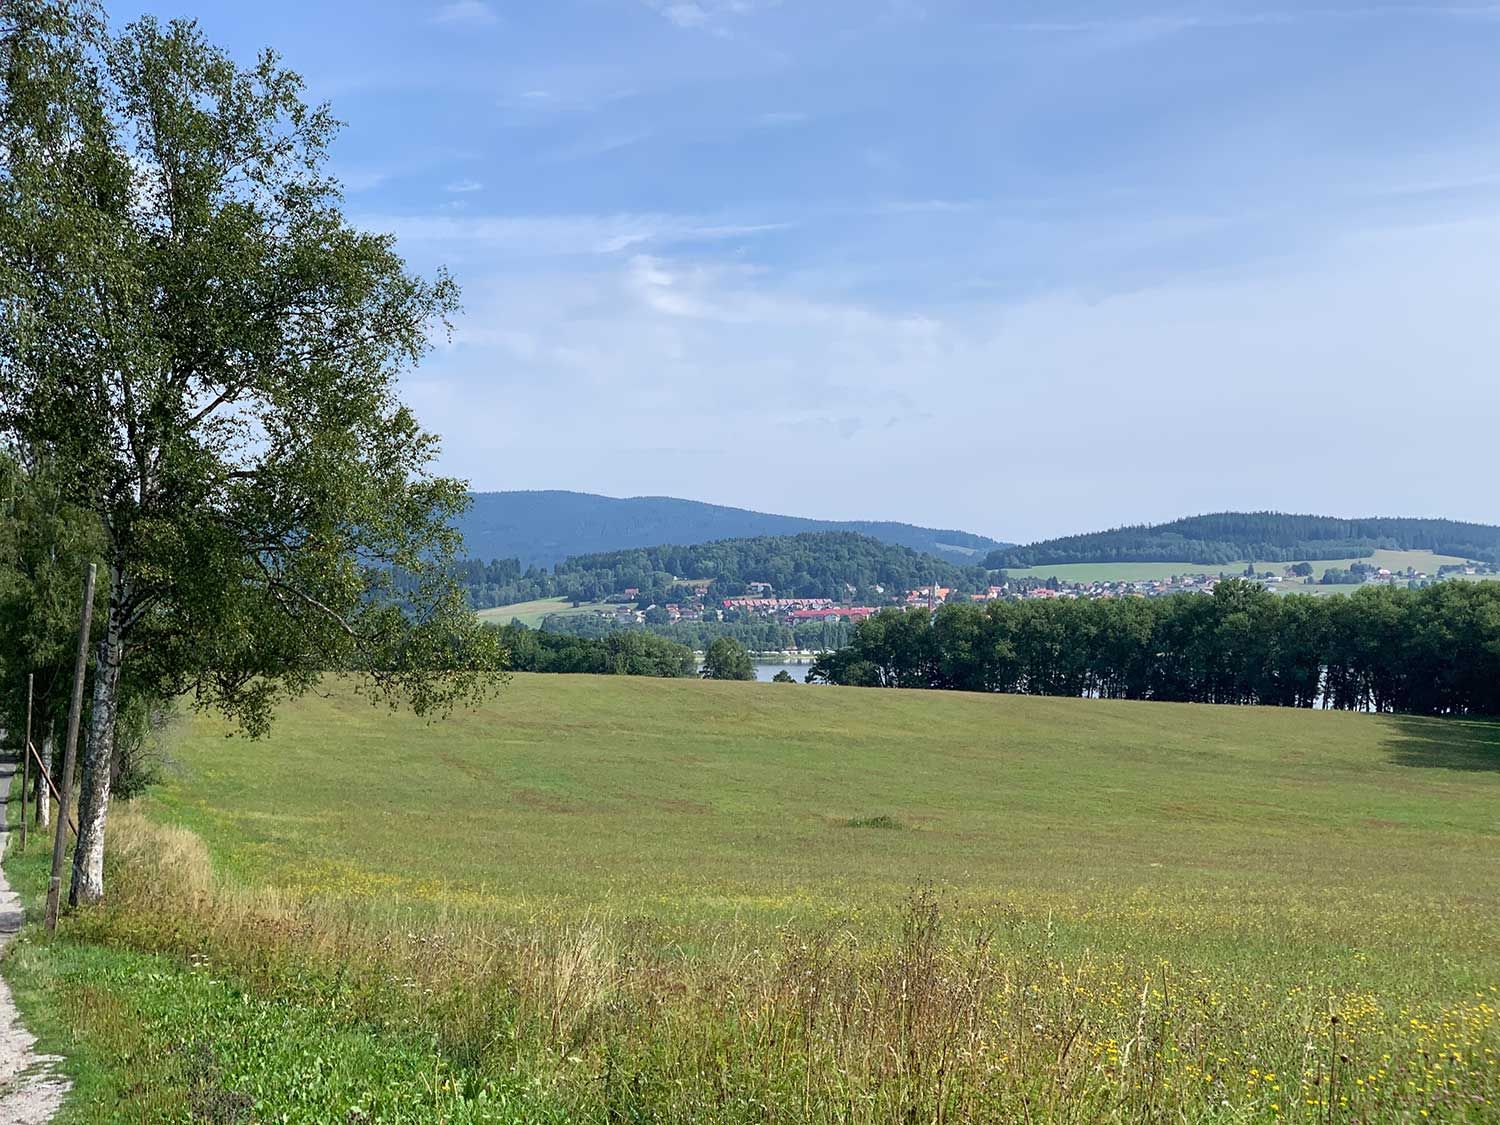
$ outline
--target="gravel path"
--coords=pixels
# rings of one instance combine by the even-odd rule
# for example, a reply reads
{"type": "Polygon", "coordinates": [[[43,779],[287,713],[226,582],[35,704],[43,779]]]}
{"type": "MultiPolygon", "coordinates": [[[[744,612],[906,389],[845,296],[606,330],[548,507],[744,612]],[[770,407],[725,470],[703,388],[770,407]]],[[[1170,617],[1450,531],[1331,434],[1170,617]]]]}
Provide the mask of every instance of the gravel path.
{"type": "MultiPolygon", "coordinates": [[[[0,1123],[7,1125],[45,1125],[52,1120],[70,1086],[69,1082],[56,1071],[56,1056],[40,1055],[35,1050],[35,1038],[22,1027],[8,984],[0,977],[0,1123]]],[[[22,926],[24,915],[20,901],[0,870],[0,952],[11,941],[22,926]]],[[[1,810],[17,767],[11,763],[0,764],[0,806],[1,810]]],[[[8,829],[0,816],[0,856],[9,842],[8,829]]]]}

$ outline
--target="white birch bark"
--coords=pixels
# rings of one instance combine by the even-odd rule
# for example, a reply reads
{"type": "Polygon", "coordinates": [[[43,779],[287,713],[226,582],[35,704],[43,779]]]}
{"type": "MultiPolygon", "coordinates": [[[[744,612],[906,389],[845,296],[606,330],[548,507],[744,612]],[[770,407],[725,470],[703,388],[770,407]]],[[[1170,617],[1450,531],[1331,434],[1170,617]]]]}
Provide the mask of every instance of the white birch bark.
{"type": "MultiPolygon", "coordinates": [[[[34,784],[35,824],[36,828],[48,828],[51,823],[51,808],[52,796],[40,769],[36,769],[34,784]]],[[[54,756],[54,736],[50,724],[40,747],[41,758],[50,776],[53,770],[54,756]]]]}
{"type": "Polygon", "coordinates": [[[106,820],[108,814],[120,675],[123,653],[121,634],[121,602],[127,589],[118,569],[112,572],[110,608],[105,633],[97,645],[90,723],[80,777],[78,839],[74,855],[69,901],[71,905],[102,902],[105,893],[103,868],[106,820]]]}

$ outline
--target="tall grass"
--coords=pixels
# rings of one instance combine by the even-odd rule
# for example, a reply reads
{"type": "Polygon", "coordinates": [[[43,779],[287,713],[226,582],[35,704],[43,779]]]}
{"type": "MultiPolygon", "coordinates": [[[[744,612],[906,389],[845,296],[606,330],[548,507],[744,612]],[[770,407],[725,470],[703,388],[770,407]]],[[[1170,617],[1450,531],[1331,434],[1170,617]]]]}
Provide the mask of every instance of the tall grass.
{"type": "Polygon", "coordinates": [[[1246,961],[1174,965],[1149,948],[1097,952],[1058,941],[1055,920],[1006,909],[957,909],[929,888],[913,892],[889,933],[833,923],[763,933],[721,923],[685,939],[658,923],[608,915],[509,923],[477,913],[407,915],[345,900],[298,898],[273,889],[248,889],[217,878],[200,839],[124,811],[112,823],[111,904],[71,919],[79,938],[174,956],[205,971],[232,976],[258,995],[316,1008],[338,1024],[379,1032],[426,1032],[446,1065],[443,1096],[459,1100],[518,1075],[577,1120],[705,1122],[1181,1121],[1486,1120],[1500,1115],[1500,997],[1493,988],[1435,997],[1419,986],[1385,995],[1340,986],[1345,974],[1315,966],[1302,976],[1246,961]]]}

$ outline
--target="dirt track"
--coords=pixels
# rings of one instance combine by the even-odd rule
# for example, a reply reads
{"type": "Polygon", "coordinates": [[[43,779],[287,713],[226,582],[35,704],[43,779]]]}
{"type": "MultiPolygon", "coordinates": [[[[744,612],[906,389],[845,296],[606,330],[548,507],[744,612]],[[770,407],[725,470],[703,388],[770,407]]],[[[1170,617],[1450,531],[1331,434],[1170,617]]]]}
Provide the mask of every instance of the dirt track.
{"type": "MultiPolygon", "coordinates": [[[[35,1038],[22,1027],[8,984],[0,977],[0,1121],[8,1125],[44,1125],[52,1120],[70,1086],[69,1081],[57,1072],[57,1057],[38,1054],[35,1050],[35,1038]]],[[[21,904],[0,870],[0,954],[21,928],[24,916],[21,904]]],[[[0,764],[0,808],[5,801],[16,767],[9,763],[0,764]]],[[[9,843],[9,832],[4,824],[0,822],[0,857],[9,843]]]]}

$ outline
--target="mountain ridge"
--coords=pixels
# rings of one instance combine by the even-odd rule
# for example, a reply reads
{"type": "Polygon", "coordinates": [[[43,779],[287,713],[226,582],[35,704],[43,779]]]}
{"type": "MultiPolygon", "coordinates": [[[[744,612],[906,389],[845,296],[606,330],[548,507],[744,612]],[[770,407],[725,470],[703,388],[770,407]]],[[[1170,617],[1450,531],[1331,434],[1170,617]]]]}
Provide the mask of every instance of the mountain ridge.
{"type": "Polygon", "coordinates": [[[464,539],[464,555],[485,560],[518,558],[523,566],[551,566],[569,557],[670,544],[687,546],[716,540],[791,535],[814,531],[849,531],[961,564],[977,564],[989,553],[1013,546],[1003,541],[954,529],[929,528],[897,521],[828,520],[778,514],[665,496],[614,497],[566,490],[518,490],[471,493],[471,508],[455,522],[464,539]]]}
{"type": "Polygon", "coordinates": [[[1378,549],[1429,550],[1437,554],[1493,561],[1500,557],[1500,526],[1437,518],[1378,517],[1352,518],[1262,511],[1207,513],[1152,525],[1142,524],[1049,539],[1021,546],[996,549],[983,561],[991,570],[1077,563],[1156,562],[1187,562],[1212,565],[1244,561],[1280,562],[1365,556],[1378,549]]]}

